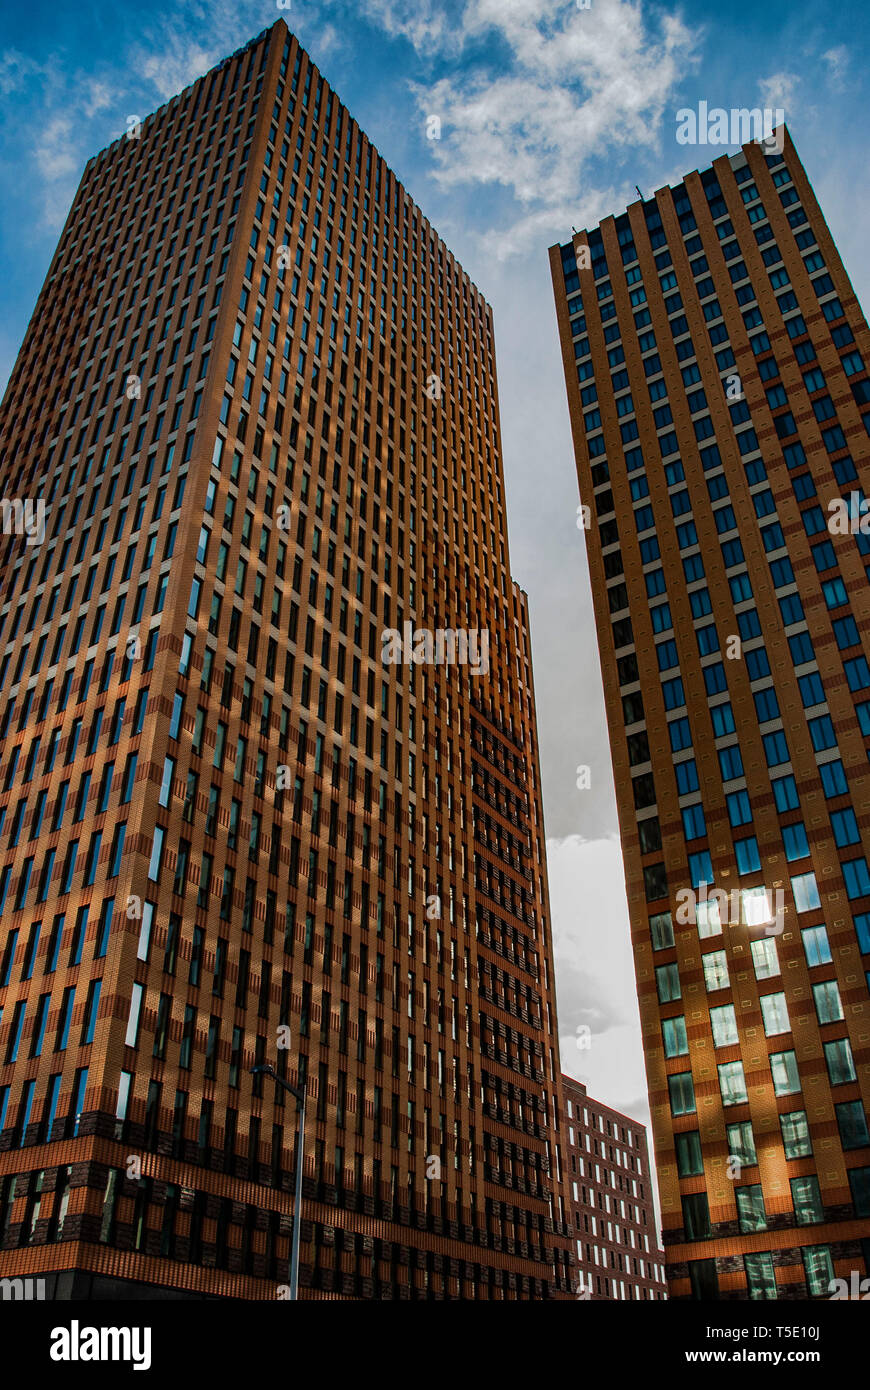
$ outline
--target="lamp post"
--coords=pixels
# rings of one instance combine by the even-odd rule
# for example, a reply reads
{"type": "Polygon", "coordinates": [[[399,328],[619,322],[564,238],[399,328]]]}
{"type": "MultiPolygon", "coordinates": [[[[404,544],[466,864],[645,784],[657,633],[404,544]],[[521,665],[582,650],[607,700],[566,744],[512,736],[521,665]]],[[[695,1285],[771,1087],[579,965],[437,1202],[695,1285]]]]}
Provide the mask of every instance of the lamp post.
{"type": "Polygon", "coordinates": [[[302,1180],[304,1153],[306,1093],[306,1084],[299,1089],[280,1077],[270,1064],[260,1064],[251,1068],[251,1073],[270,1076],[280,1086],[296,1098],[299,1121],[296,1160],[296,1172],[294,1206],[294,1218],[291,1248],[290,1275],[290,1301],[298,1301],[298,1288],[301,1218],[302,1180]]]}

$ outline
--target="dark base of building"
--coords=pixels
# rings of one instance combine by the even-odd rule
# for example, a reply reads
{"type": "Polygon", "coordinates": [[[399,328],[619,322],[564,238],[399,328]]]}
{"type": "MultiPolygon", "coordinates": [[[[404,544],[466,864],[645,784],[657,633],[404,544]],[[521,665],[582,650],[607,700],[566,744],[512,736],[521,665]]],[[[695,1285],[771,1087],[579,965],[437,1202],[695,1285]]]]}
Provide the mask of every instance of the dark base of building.
{"type": "MultiPolygon", "coordinates": [[[[223,1301],[212,1295],[181,1290],[166,1286],[153,1285],[137,1281],[114,1278],[79,1269],[42,1273],[30,1279],[17,1281],[25,1286],[20,1296],[26,1301],[94,1302],[145,1301],[223,1301]],[[36,1289],[37,1280],[40,1287],[36,1289]]],[[[2,1297],[7,1300],[11,1297],[17,1301],[19,1294],[3,1290],[2,1297]]]]}
{"type": "MultiPolygon", "coordinates": [[[[172,1136],[128,1125],[121,1133],[111,1115],[86,1111],[73,1138],[53,1134],[50,1142],[13,1148],[9,1129],[0,1136],[0,1158],[17,1166],[0,1179],[0,1278],[41,1277],[39,1250],[47,1263],[63,1263],[51,1247],[66,1246],[66,1258],[92,1291],[46,1295],[66,1299],[164,1298],[173,1299],[271,1301],[287,1296],[295,1173],[191,1144],[173,1147],[172,1136]],[[75,1203],[60,1222],[40,1213],[47,1195],[70,1192],[75,1203]],[[145,1157],[145,1172],[138,1178],[129,1177],[125,1167],[130,1150],[145,1157]]],[[[435,1201],[424,1208],[396,1204],[393,1192],[340,1188],[306,1177],[302,1185],[307,1211],[301,1226],[300,1298],[305,1300],[410,1301],[537,1301],[572,1297],[571,1269],[561,1257],[568,1230],[545,1216],[543,1194],[536,1203],[542,1211],[526,1242],[502,1241],[496,1230],[490,1200],[482,1214],[435,1201]]],[[[74,1276],[55,1269],[56,1280],[74,1276]]]]}

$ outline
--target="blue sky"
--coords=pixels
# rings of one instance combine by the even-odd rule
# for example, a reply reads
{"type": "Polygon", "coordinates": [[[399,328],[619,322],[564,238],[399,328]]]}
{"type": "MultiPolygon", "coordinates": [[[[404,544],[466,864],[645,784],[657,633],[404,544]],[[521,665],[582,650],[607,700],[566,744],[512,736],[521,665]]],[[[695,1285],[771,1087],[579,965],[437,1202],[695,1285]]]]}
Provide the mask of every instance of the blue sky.
{"type": "Polygon", "coordinates": [[[578,500],[547,260],[548,245],[634,201],[636,183],[646,196],[723,151],[676,145],[676,111],[686,106],[781,107],[860,297],[867,303],[870,208],[865,157],[870,20],[866,0],[824,5],[791,0],[666,3],[592,0],[587,11],[570,0],[294,0],[282,11],[275,0],[85,0],[72,7],[34,0],[0,14],[0,174],[4,194],[0,208],[0,386],[5,384],[86,159],[124,131],[129,115],[143,116],[282,15],[494,307],[512,567],[530,597],[564,1066],[608,1102],[644,1118],[646,1105],[613,796],[591,605],[575,512],[578,500]],[[594,1045],[581,1053],[574,1048],[575,1029],[590,1025],[594,1045]],[[579,763],[593,769],[590,790],[575,786],[579,763]],[[441,139],[427,139],[428,116],[440,117],[441,139]]]}
{"type": "Polygon", "coordinates": [[[5,312],[0,337],[0,378],[4,383],[85,158],[121,133],[130,114],[145,114],[281,14],[309,48],[323,70],[487,294],[491,259],[539,257],[555,237],[622,205],[638,183],[645,194],[680,175],[687,155],[674,141],[674,110],[702,99],[726,107],[769,103],[784,107],[793,136],[809,168],[842,196],[848,193],[866,115],[868,19],[862,0],[835,5],[747,2],[631,5],[624,0],[592,0],[586,11],[575,0],[293,0],[281,11],[276,0],[178,0],[144,6],[128,0],[97,0],[66,7],[38,0],[2,14],[0,169],[5,193],[0,221],[0,264],[5,312]],[[442,139],[426,140],[425,115],[441,115],[442,139]]]}

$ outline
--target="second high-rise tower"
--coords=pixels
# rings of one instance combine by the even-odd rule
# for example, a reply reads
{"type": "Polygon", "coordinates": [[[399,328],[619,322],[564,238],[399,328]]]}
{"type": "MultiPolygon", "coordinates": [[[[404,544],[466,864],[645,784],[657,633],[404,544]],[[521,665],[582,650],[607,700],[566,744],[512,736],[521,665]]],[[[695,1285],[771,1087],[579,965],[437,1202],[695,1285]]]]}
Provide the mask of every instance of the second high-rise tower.
{"type": "Polygon", "coordinates": [[[625,861],[671,1297],[830,1297],[837,1279],[870,1273],[870,1143],[866,1107],[870,1089],[870,775],[870,535],[861,527],[870,424],[870,334],[791,139],[784,133],[780,150],[752,144],[550,252],[587,540],[625,861]]]}

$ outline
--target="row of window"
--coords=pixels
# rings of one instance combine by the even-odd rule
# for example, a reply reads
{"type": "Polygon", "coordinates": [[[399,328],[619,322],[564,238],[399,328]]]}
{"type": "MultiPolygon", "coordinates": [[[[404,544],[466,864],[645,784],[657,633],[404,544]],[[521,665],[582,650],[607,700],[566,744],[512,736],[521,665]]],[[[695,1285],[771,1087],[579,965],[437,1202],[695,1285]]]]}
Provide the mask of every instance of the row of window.
{"type": "MultiPolygon", "coordinates": [[[[824,1223],[825,1217],[817,1175],[811,1174],[790,1179],[790,1185],[794,1217],[798,1225],[824,1223]]],[[[734,1186],[735,1198],[740,1233],[751,1233],[768,1229],[769,1222],[761,1183],[734,1186]]],[[[681,1196],[684,1240],[691,1241],[711,1239],[715,1237],[715,1230],[710,1218],[709,1206],[706,1192],[681,1196]]],[[[863,1217],[870,1215],[870,1167],[849,1169],[848,1175],[853,1204],[856,1216],[863,1217]]]]}
{"type": "MultiPolygon", "coordinates": [[[[848,1150],[870,1145],[866,1114],[861,1101],[844,1101],[833,1105],[842,1148],[848,1150]]],[[[813,1152],[808,1121],[804,1110],[778,1114],[785,1157],[791,1159],[811,1156],[813,1152]]],[[[729,1107],[748,1103],[749,1097],[742,1060],[717,1064],[719,1092],[723,1106],[729,1107]]],[[[697,1107],[693,1076],[690,1071],[668,1074],[668,1086],[671,1115],[675,1117],[696,1113],[697,1107]]]]}
{"type": "MultiPolygon", "coordinates": [[[[746,1253],[743,1257],[743,1269],[748,1296],[752,1300],[778,1299],[786,1288],[791,1292],[795,1289],[795,1281],[786,1279],[781,1287],[777,1284],[774,1254],[769,1251],[746,1253]]],[[[835,1290],[835,1275],[831,1248],[827,1245],[801,1247],[800,1252],[803,1268],[804,1284],[810,1298],[830,1298],[835,1290]]],[[[689,1261],[688,1270],[694,1299],[710,1300],[720,1298],[720,1289],[715,1259],[689,1261]]],[[[865,1240],[862,1244],[865,1267],[870,1269],[870,1248],[865,1240]]]]}

